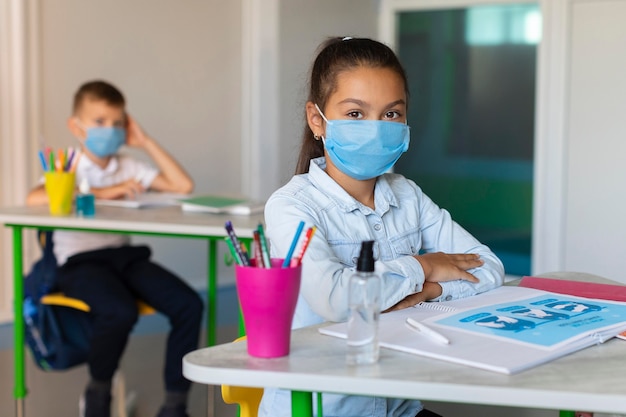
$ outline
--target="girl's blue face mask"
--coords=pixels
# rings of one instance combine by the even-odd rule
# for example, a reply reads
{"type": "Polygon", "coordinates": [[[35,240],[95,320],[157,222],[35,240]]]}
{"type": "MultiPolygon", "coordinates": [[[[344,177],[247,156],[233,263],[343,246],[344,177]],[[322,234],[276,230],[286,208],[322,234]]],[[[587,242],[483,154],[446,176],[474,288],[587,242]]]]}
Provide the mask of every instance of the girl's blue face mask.
{"type": "Polygon", "coordinates": [[[102,158],[116,154],[119,149],[126,141],[126,130],[118,127],[92,127],[87,129],[86,128],[87,136],[85,141],[85,145],[88,150],[96,156],[102,158]]]}
{"type": "Polygon", "coordinates": [[[408,148],[410,140],[410,127],[404,123],[376,120],[328,120],[316,104],[314,105],[326,122],[326,136],[322,138],[327,152],[333,164],[343,173],[357,180],[365,180],[377,177],[388,171],[408,148]]]}

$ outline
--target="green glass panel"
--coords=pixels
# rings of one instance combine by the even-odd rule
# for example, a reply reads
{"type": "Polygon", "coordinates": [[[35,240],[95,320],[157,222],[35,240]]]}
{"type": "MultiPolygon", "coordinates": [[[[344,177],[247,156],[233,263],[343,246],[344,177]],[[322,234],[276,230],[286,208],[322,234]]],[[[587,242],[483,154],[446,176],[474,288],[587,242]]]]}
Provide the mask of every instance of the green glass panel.
{"type": "Polygon", "coordinates": [[[402,12],[398,14],[397,51],[408,75],[410,92],[408,123],[411,127],[411,146],[396,165],[394,170],[412,179],[439,205],[450,211],[453,218],[491,248],[503,260],[507,274],[530,275],[531,250],[535,93],[537,44],[541,36],[540,10],[536,4],[506,4],[456,9],[402,12]]]}

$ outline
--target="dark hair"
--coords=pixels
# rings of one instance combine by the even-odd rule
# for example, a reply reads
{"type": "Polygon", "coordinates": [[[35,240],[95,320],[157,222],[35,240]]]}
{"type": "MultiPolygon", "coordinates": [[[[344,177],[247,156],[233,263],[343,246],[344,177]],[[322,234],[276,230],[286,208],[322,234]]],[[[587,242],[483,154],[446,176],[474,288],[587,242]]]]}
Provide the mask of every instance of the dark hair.
{"type": "MultiPolygon", "coordinates": [[[[407,77],[403,68],[394,52],[387,46],[375,40],[363,38],[331,38],[320,45],[318,54],[312,66],[310,75],[308,101],[317,104],[321,109],[325,108],[328,98],[336,88],[337,78],[340,73],[359,67],[382,68],[390,69],[397,73],[404,82],[406,96],[409,96],[407,77]]],[[[300,152],[296,168],[296,175],[308,172],[311,159],[324,155],[323,143],[313,137],[313,133],[306,122],[306,116],[300,152]]]]}
{"type": "Polygon", "coordinates": [[[85,100],[87,99],[96,100],[104,100],[108,105],[123,108],[125,105],[125,100],[123,94],[113,85],[107,82],[99,80],[95,80],[83,84],[74,95],[73,106],[73,113],[76,114],[85,100]]]}

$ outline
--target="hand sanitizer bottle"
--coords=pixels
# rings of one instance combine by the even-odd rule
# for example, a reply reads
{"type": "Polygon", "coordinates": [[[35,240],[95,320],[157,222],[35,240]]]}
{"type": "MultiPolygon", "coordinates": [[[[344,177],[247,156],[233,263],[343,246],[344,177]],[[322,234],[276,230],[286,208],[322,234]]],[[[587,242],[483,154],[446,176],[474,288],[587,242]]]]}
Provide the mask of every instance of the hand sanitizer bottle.
{"type": "Polygon", "coordinates": [[[83,217],[93,217],[95,214],[95,197],[90,191],[90,187],[88,181],[84,177],[79,186],[79,193],[76,198],[76,209],[78,216],[83,217]]]}
{"type": "Polygon", "coordinates": [[[363,241],[360,254],[358,259],[356,272],[351,276],[349,284],[349,303],[350,315],[348,323],[347,344],[347,363],[351,365],[366,364],[378,362],[379,352],[378,328],[381,305],[381,279],[374,271],[373,246],[374,241],[363,241]]]}

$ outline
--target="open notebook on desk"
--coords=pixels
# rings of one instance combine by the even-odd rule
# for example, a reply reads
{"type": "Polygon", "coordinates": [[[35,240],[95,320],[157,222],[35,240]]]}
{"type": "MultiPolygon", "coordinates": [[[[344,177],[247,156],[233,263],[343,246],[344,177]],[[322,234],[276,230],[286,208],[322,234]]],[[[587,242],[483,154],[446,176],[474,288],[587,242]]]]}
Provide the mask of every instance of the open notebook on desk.
{"type": "Polygon", "coordinates": [[[185,194],[149,192],[137,194],[134,198],[116,199],[97,199],[96,204],[100,206],[108,206],[132,208],[144,208],[153,207],[176,206],[181,204],[180,200],[189,197],[189,196],[185,194]]]}
{"type": "MultiPolygon", "coordinates": [[[[489,292],[459,300],[437,303],[422,303],[414,307],[381,315],[379,331],[380,346],[475,367],[505,374],[513,374],[555,359],[595,344],[601,343],[626,330],[626,303],[584,298],[519,287],[501,287],[489,292]],[[407,317],[420,322],[439,333],[449,340],[450,344],[442,344],[406,326],[407,317]]],[[[346,322],[319,328],[321,334],[345,338],[347,327],[346,322]]]]}

